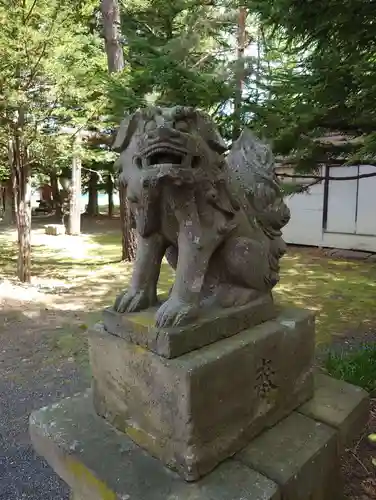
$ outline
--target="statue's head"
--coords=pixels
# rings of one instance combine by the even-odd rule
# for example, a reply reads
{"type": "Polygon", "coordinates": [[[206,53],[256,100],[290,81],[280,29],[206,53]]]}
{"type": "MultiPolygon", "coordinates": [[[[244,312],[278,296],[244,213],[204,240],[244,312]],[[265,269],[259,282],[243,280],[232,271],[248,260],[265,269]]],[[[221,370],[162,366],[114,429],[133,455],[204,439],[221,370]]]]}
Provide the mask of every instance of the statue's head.
{"type": "Polygon", "coordinates": [[[223,154],[228,148],[210,118],[202,112],[189,107],[176,106],[169,108],[150,107],[140,110],[123,120],[119,128],[113,147],[120,155],[118,162],[120,173],[120,181],[127,186],[127,197],[135,215],[138,228],[143,227],[141,231],[147,234],[155,225],[156,212],[155,203],[161,190],[161,184],[171,183],[179,185],[196,183],[201,173],[212,179],[218,177],[216,171],[222,167],[224,161],[223,154]]]}

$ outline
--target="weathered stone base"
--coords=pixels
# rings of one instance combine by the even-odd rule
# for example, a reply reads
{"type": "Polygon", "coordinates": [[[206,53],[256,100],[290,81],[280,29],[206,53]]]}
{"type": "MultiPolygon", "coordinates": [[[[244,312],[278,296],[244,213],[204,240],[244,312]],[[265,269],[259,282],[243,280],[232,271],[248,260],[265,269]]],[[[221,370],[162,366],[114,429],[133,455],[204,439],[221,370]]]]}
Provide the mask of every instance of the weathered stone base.
{"type": "Polygon", "coordinates": [[[57,236],[60,235],[65,235],[66,231],[65,225],[63,224],[49,224],[44,226],[45,230],[45,234],[57,236]]]}
{"type": "Polygon", "coordinates": [[[30,430],[33,443],[37,451],[45,457],[59,475],[68,483],[74,494],[74,500],[233,500],[279,500],[278,488],[272,481],[238,462],[230,461],[223,464],[214,472],[199,482],[192,484],[185,482],[175,473],[163,467],[162,463],[137,446],[131,439],[120,433],[95,414],[92,408],[90,394],[65,400],[58,404],[34,413],[30,419],[30,430]]]}
{"type": "Polygon", "coordinates": [[[338,500],[342,498],[338,461],[343,443],[347,443],[355,428],[359,433],[368,413],[368,394],[355,387],[320,376],[317,380],[317,387],[309,417],[299,412],[294,412],[271,429],[264,432],[235,457],[224,462],[211,473],[196,483],[188,483],[140,448],[124,434],[117,431],[104,420],[97,416],[92,407],[91,392],[61,402],[33,413],[30,418],[30,433],[35,448],[68,484],[72,490],[72,500],[313,500],[338,500]],[[330,403],[319,403],[324,390],[331,392],[333,399],[330,403]],[[345,393],[347,398],[342,399],[341,412],[337,412],[335,400],[345,393]],[[351,432],[347,425],[351,416],[351,432]],[[330,423],[325,421],[325,412],[330,423]]]}
{"type": "Polygon", "coordinates": [[[135,442],[181,475],[186,480],[196,480],[209,472],[221,462],[241,449],[263,430],[274,425],[311,397],[313,392],[314,318],[311,312],[298,309],[285,309],[274,319],[243,331],[229,338],[216,342],[173,359],[168,359],[115,335],[110,334],[100,324],[89,333],[91,367],[93,376],[95,410],[121,431],[127,433],[135,442]]]}
{"type": "Polygon", "coordinates": [[[242,306],[209,311],[202,317],[196,321],[185,326],[166,328],[159,328],[155,326],[155,317],[158,307],[153,307],[141,312],[123,314],[115,312],[112,307],[105,309],[103,313],[103,321],[105,330],[128,341],[141,346],[163,357],[170,358],[175,358],[223,339],[235,335],[243,330],[248,329],[269,320],[274,319],[278,314],[271,295],[264,295],[256,300],[242,306]]]}

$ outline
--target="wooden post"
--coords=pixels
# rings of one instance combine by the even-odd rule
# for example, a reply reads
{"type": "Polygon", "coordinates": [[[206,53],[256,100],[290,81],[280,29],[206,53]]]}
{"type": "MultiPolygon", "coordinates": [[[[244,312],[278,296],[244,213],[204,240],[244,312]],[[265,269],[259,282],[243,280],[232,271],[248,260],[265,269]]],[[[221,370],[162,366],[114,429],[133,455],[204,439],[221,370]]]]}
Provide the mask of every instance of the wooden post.
{"type": "Polygon", "coordinates": [[[69,195],[70,207],[69,213],[68,232],[69,235],[80,235],[81,229],[81,181],[82,163],[79,149],[81,142],[81,136],[79,132],[75,136],[75,142],[73,150],[72,172],[72,176],[69,195]]]}

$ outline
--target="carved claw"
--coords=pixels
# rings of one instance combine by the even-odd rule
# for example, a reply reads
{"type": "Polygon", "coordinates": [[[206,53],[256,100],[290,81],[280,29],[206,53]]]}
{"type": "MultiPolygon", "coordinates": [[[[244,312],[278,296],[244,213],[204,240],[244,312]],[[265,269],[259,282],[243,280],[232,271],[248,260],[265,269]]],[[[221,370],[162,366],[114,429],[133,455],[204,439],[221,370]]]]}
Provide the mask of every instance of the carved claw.
{"type": "Polygon", "coordinates": [[[119,313],[130,312],[135,312],[143,310],[155,305],[157,302],[157,296],[153,297],[148,291],[144,290],[134,290],[130,289],[125,291],[117,297],[114,305],[114,309],[119,313]]]}
{"type": "Polygon", "coordinates": [[[156,325],[163,328],[181,325],[196,318],[198,314],[198,307],[194,305],[181,302],[180,300],[170,296],[167,301],[162,304],[158,310],[156,314],[156,325]]]}

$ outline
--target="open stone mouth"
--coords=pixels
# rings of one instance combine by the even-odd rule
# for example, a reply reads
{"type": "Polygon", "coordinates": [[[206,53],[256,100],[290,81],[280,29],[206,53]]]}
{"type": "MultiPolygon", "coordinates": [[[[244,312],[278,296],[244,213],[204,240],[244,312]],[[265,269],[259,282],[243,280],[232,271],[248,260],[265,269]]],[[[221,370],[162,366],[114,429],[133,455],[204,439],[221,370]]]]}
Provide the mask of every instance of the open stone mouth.
{"type": "Polygon", "coordinates": [[[181,150],[169,147],[153,147],[143,152],[136,160],[137,164],[139,168],[149,168],[152,166],[164,166],[162,165],[174,166],[184,168],[196,168],[200,160],[200,157],[188,153],[188,151],[181,150]]]}

